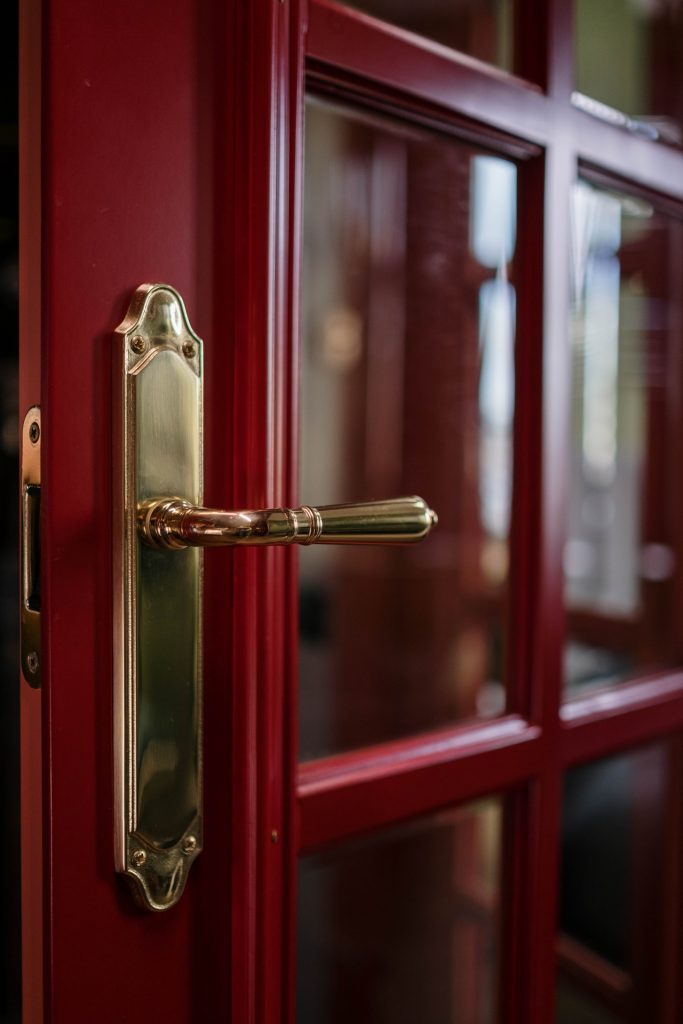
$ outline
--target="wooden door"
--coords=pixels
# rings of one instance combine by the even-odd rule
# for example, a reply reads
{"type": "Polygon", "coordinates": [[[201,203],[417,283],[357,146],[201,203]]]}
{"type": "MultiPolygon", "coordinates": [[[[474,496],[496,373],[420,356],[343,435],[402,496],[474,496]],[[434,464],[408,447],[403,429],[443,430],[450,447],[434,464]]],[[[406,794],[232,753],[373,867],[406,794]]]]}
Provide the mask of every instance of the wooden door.
{"type": "Polygon", "coordinates": [[[680,1019],[681,757],[683,714],[680,637],[681,274],[683,187],[674,39],[682,39],[674,4],[636,16],[626,2],[596,22],[590,6],[568,1],[341,5],[328,0],[109,5],[28,0],[23,4],[22,411],[40,403],[43,417],[42,689],[21,685],[25,1021],[280,1021],[599,1022],[680,1019]],[[137,285],[162,280],[179,289],[206,348],[206,499],[219,508],[250,508],[423,493],[441,515],[438,531],[415,551],[210,551],[205,570],[205,846],[178,907],[157,916],[138,910],[114,870],[112,828],[111,336],[137,285]],[[615,92],[598,56],[610,31],[626,92],[615,92]]]}

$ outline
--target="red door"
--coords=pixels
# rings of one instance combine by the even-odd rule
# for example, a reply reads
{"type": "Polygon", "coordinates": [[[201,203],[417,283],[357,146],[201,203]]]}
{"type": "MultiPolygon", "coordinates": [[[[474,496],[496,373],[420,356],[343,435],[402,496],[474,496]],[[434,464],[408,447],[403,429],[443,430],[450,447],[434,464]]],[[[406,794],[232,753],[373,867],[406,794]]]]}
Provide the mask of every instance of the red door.
{"type": "Polygon", "coordinates": [[[681,534],[683,169],[678,50],[683,30],[676,5],[497,2],[339,5],[323,0],[111,5],[25,0],[22,11],[22,412],[41,406],[41,687],[21,683],[24,1021],[309,1022],[673,1022],[681,1019],[681,729],[683,725],[681,534]],[[204,845],[177,906],[157,915],[136,906],[114,860],[113,618],[112,337],[142,282],[167,282],[179,291],[205,348],[205,501],[220,509],[252,509],[423,494],[439,514],[438,530],[415,548],[210,551],[204,562],[204,845]]]}

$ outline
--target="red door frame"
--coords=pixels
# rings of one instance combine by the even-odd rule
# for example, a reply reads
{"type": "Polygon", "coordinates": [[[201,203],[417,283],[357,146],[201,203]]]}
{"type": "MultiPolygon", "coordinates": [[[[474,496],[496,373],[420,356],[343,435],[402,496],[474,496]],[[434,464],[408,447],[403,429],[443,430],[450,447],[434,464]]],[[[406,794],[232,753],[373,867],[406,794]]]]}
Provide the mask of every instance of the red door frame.
{"type": "Polygon", "coordinates": [[[554,242],[568,236],[568,194],[578,161],[639,188],[683,208],[683,156],[572,110],[571,4],[554,0],[531,26],[528,53],[546,54],[546,91],[324,0],[213,4],[196,13],[190,0],[173,5],[122,0],[106,9],[71,0],[25,0],[22,10],[22,410],[41,400],[43,411],[45,589],[43,691],[22,690],[25,1021],[41,1020],[41,993],[51,1022],[136,1020],[161,1015],[171,1024],[195,1018],[247,1022],[294,1021],[296,871],[298,855],[371,829],[488,793],[522,787],[505,879],[513,894],[504,916],[503,1019],[544,1024],[553,1019],[560,796],[565,767],[673,733],[683,727],[683,672],[639,680],[562,706],[562,564],[568,467],[568,253],[554,242]],[[289,552],[222,552],[206,563],[207,845],[180,908],[159,918],[134,911],[113,875],[110,835],[111,779],[110,560],[106,522],[111,492],[105,453],[110,450],[108,333],[121,319],[131,291],[143,280],[167,280],[183,291],[193,323],[208,342],[206,495],[218,504],[267,505],[296,500],[298,287],[304,74],[308,85],[479,140],[521,161],[524,283],[520,289],[513,594],[510,606],[510,712],[498,722],[459,727],[297,766],[296,565],[289,552]],[[171,154],[173,174],[158,154],[171,154]]]}

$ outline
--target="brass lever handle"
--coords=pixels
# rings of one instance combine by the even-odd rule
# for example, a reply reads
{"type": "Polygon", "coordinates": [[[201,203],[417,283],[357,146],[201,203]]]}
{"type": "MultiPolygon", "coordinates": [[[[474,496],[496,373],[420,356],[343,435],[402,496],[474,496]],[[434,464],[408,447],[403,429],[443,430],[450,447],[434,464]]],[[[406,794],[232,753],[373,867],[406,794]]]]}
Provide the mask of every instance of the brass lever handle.
{"type": "MultiPolygon", "coordinates": [[[[167,284],[146,284],[136,289],[126,317],[116,332],[113,404],[114,466],[112,540],[113,553],[114,725],[114,832],[116,868],[132,882],[138,899],[150,910],[163,911],[179,902],[192,865],[203,849],[203,707],[202,694],[203,600],[201,547],[304,543],[404,543],[423,539],[437,520],[421,497],[319,508],[220,511],[202,507],[203,447],[202,412],[204,370],[202,341],[192,329],[180,294],[167,284]]],[[[25,477],[24,485],[39,483],[39,478],[25,477]]],[[[264,642],[260,632],[254,642],[264,642]]]]}
{"type": "Polygon", "coordinates": [[[291,509],[282,508],[247,511],[221,511],[195,506],[185,500],[165,498],[141,504],[138,514],[138,529],[145,541],[155,547],[170,548],[203,547],[219,547],[241,545],[329,544],[408,543],[424,539],[437,521],[437,517],[422,498],[414,496],[377,502],[291,509]]]}

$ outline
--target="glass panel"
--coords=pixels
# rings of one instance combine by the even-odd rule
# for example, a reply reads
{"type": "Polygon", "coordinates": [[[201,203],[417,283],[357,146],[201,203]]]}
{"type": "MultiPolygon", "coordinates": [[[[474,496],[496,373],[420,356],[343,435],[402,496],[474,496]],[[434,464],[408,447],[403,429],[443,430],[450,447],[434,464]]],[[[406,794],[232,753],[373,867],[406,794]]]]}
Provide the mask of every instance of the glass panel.
{"type": "Polygon", "coordinates": [[[674,625],[674,587],[676,566],[680,426],[676,401],[680,388],[680,282],[683,233],[681,223],[656,211],[649,203],[581,182],[574,191],[574,284],[571,465],[569,537],[565,552],[566,597],[569,611],[566,677],[569,688],[613,684],[637,673],[669,666],[680,660],[674,625]]]}
{"type": "Polygon", "coordinates": [[[439,513],[439,527],[426,542],[411,548],[309,548],[300,555],[301,638],[301,755],[308,758],[401,736],[464,719],[497,714],[504,709],[502,662],[503,611],[508,580],[508,541],[512,479],[515,289],[510,280],[516,233],[516,166],[452,141],[309,102],[306,137],[301,420],[301,500],[314,505],[420,493],[439,513]]]}
{"type": "Polygon", "coordinates": [[[559,1016],[558,1020],[611,1020],[610,1012],[619,1020],[659,1020],[663,964],[660,943],[652,938],[672,934],[673,922],[666,917],[679,911],[666,897],[674,883],[673,872],[678,869],[669,855],[676,835],[675,794],[669,784],[670,747],[658,745],[573,768],[567,773],[564,792],[560,886],[560,926],[562,933],[558,944],[560,975],[566,988],[558,1004],[566,1010],[578,1002],[584,1004],[584,1016],[559,1016]]]}
{"type": "Polygon", "coordinates": [[[302,860],[299,881],[298,1024],[416,1024],[491,1024],[496,1018],[500,888],[502,800],[489,799],[302,860]]]}
{"type": "Polygon", "coordinates": [[[573,985],[566,980],[560,979],[558,986],[557,1019],[557,1024],[623,1024],[623,1017],[617,1016],[601,1005],[594,996],[581,991],[580,987],[573,985]]]}
{"type": "Polygon", "coordinates": [[[514,0],[414,0],[347,0],[347,4],[380,19],[509,71],[513,70],[513,22],[514,0]]]}
{"type": "Polygon", "coordinates": [[[680,144],[683,121],[683,65],[680,60],[683,44],[683,5],[674,0],[576,0],[577,89],[583,94],[637,119],[633,127],[653,137],[680,144]]]}

